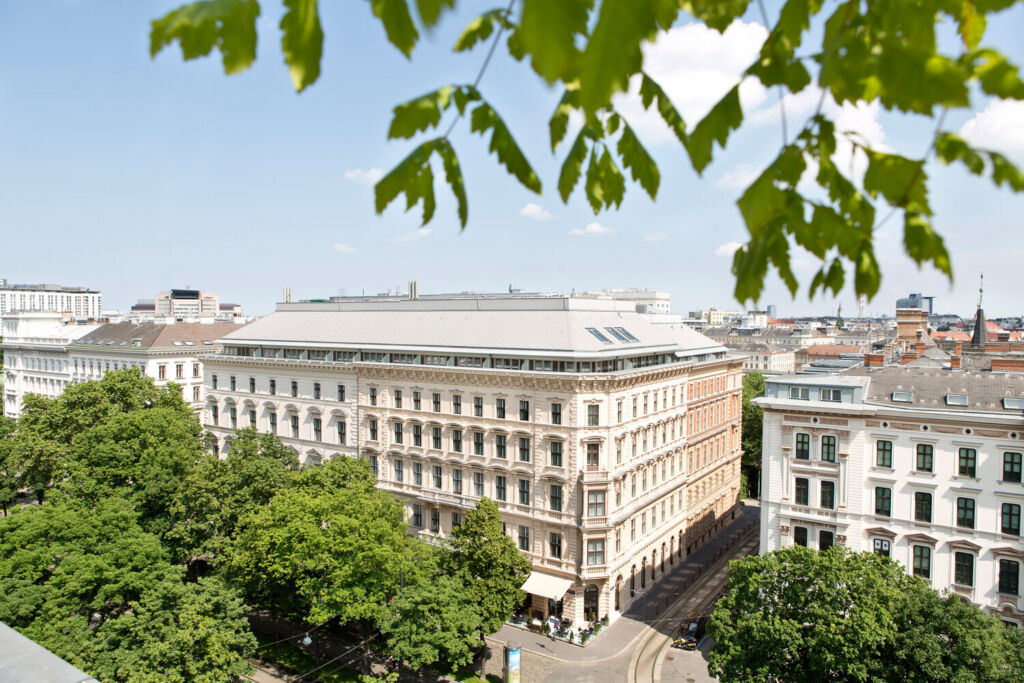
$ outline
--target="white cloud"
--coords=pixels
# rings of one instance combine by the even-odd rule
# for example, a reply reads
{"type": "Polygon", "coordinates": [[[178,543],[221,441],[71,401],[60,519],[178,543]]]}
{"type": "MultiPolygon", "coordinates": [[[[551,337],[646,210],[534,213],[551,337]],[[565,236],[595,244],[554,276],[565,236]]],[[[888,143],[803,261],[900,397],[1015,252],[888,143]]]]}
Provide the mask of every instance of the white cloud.
{"type": "Polygon", "coordinates": [[[642,240],[645,243],[653,243],[666,241],[670,239],[670,235],[668,233],[658,232],[649,233],[651,232],[645,234],[642,240]]]}
{"type": "Polygon", "coordinates": [[[354,248],[346,245],[342,243],[336,243],[332,246],[334,250],[340,253],[356,253],[357,250],[354,248]]]}
{"type": "Polygon", "coordinates": [[[1024,101],[1005,100],[995,99],[984,110],[965,123],[959,133],[971,144],[978,147],[1024,157],[1024,101]]]}
{"type": "Polygon", "coordinates": [[[398,237],[390,238],[388,241],[392,243],[405,243],[414,242],[427,237],[431,234],[431,228],[419,228],[418,230],[398,237]]]}
{"type": "Polygon", "coordinates": [[[383,177],[383,173],[381,169],[377,168],[372,168],[368,169],[353,169],[345,171],[344,178],[361,184],[367,186],[371,186],[375,184],[383,177]]]}
{"type": "MultiPolygon", "coordinates": [[[[755,59],[768,32],[762,25],[736,20],[722,34],[699,23],[675,27],[659,35],[655,42],[644,46],[644,69],[666,92],[691,128],[732,88],[741,81],[743,73],[755,59]]],[[[654,106],[644,112],[638,93],[640,81],[638,77],[633,80],[629,93],[615,97],[615,105],[647,144],[660,144],[676,139],[661,119],[654,106]]],[[[747,79],[740,87],[741,103],[745,109],[755,108],[765,100],[765,88],[754,79],[747,79]]]]}
{"type": "Polygon", "coordinates": [[[716,186],[720,188],[729,188],[744,189],[750,185],[760,174],[759,170],[749,164],[741,164],[722,174],[716,182],[716,186]]]}
{"type": "Polygon", "coordinates": [[[731,241],[718,246],[715,250],[715,256],[720,257],[732,257],[736,251],[740,249],[743,245],[742,243],[735,241],[731,241]]]}
{"type": "Polygon", "coordinates": [[[568,234],[572,236],[595,235],[603,235],[615,232],[613,229],[602,225],[596,222],[591,222],[583,228],[578,228],[571,230],[568,234]]]}
{"type": "Polygon", "coordinates": [[[522,216],[541,221],[553,218],[553,215],[538,204],[533,203],[529,203],[521,209],[520,214],[522,216]]]}

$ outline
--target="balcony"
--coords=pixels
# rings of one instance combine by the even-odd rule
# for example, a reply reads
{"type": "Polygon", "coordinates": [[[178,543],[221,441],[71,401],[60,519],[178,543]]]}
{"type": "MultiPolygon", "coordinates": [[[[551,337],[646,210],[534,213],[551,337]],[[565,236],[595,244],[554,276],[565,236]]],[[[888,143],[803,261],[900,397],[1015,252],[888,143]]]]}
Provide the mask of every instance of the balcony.
{"type": "Polygon", "coordinates": [[[584,483],[607,483],[610,478],[608,470],[596,469],[591,470],[589,469],[583,472],[582,479],[584,483]]]}
{"type": "Polygon", "coordinates": [[[600,516],[584,517],[582,520],[582,525],[584,529],[588,529],[605,528],[609,527],[609,519],[607,515],[600,516]]]}
{"type": "Polygon", "coordinates": [[[609,564],[602,564],[600,565],[583,565],[580,570],[580,574],[583,579],[595,579],[604,578],[609,576],[609,564]]]}

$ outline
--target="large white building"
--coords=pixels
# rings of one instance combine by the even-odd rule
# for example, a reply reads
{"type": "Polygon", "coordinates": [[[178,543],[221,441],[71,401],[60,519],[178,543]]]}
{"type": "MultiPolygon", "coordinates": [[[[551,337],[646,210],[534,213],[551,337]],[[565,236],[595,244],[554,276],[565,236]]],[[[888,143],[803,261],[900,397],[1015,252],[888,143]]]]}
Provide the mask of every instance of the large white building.
{"type": "Polygon", "coordinates": [[[630,288],[618,288],[616,289],[606,289],[595,292],[585,292],[579,295],[583,297],[607,297],[617,301],[624,301],[643,305],[647,313],[671,314],[671,293],[652,289],[630,288]]]}
{"type": "Polygon", "coordinates": [[[153,379],[159,387],[173,381],[180,385],[183,397],[197,411],[205,404],[202,359],[220,349],[215,340],[240,327],[233,323],[148,323],[68,324],[57,312],[14,313],[4,319],[4,416],[19,418],[25,395],[31,393],[52,397],[59,396],[70,383],[98,380],[108,371],[134,367],[153,379]]]}
{"type": "Polygon", "coordinates": [[[5,279],[0,278],[0,319],[15,311],[47,311],[70,314],[75,320],[96,320],[101,317],[102,297],[101,292],[81,287],[71,287],[49,284],[11,284],[5,279]]]}
{"type": "Polygon", "coordinates": [[[1024,448],[1024,373],[979,372],[966,369],[914,369],[895,367],[866,367],[838,376],[780,376],[767,379],[765,395],[754,402],[764,409],[761,553],[796,544],[822,549],[838,543],[860,551],[874,551],[891,557],[938,589],[953,591],[1014,625],[1024,625],[1020,578],[1024,554],[1021,532],[1021,510],[1024,500],[1021,471],[1024,448]]]}
{"type": "Polygon", "coordinates": [[[366,458],[377,474],[379,486],[401,498],[412,532],[435,542],[445,537],[483,495],[498,501],[506,531],[534,563],[526,588],[534,615],[559,613],[577,620],[617,615],[661,578],[667,567],[697,547],[733,513],[739,493],[741,359],[681,324],[655,324],[662,316],[637,313],[635,303],[564,296],[471,295],[429,299],[361,298],[279,304],[277,311],[223,338],[224,351],[206,360],[208,401],[204,416],[221,452],[230,448],[234,429],[251,425],[280,435],[308,465],[341,455],[366,458]]]}

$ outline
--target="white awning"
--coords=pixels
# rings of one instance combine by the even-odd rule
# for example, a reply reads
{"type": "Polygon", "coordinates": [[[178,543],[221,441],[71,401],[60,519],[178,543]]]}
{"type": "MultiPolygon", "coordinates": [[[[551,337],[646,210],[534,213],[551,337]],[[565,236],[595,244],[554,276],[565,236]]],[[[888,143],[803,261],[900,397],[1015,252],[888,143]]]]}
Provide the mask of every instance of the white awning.
{"type": "Polygon", "coordinates": [[[555,600],[561,600],[564,596],[566,592],[573,584],[571,580],[535,571],[533,571],[522,586],[521,589],[529,593],[555,600]]]}

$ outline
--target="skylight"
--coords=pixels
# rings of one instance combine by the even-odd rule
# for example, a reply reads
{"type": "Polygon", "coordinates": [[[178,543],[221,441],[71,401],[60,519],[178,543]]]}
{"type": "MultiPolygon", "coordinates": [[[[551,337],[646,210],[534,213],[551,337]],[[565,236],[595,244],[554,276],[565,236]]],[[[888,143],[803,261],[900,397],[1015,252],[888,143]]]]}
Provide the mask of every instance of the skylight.
{"type": "Polygon", "coordinates": [[[614,328],[610,327],[606,327],[605,330],[607,331],[615,337],[620,341],[625,342],[629,342],[628,338],[614,328]]]}
{"type": "Polygon", "coordinates": [[[600,341],[605,344],[609,344],[614,343],[606,337],[599,331],[595,328],[587,328],[585,329],[594,336],[600,341]]]}
{"type": "Polygon", "coordinates": [[[892,401],[895,402],[911,403],[913,400],[913,396],[912,392],[900,391],[896,391],[892,393],[892,401]]]}
{"type": "Polygon", "coordinates": [[[615,329],[627,338],[630,342],[639,342],[639,340],[627,330],[621,327],[616,327],[615,329]]]}
{"type": "Polygon", "coordinates": [[[969,399],[967,394],[947,394],[945,398],[946,400],[946,404],[952,406],[969,406],[969,399]]]}
{"type": "Polygon", "coordinates": [[[194,342],[192,341],[186,341],[184,342],[186,346],[194,346],[194,342]]]}
{"type": "Polygon", "coordinates": [[[1003,398],[1003,405],[1004,409],[1011,410],[1024,410],[1024,398],[1003,398]]]}
{"type": "Polygon", "coordinates": [[[175,346],[181,346],[184,344],[180,341],[178,341],[176,340],[171,343],[175,346]]]}

